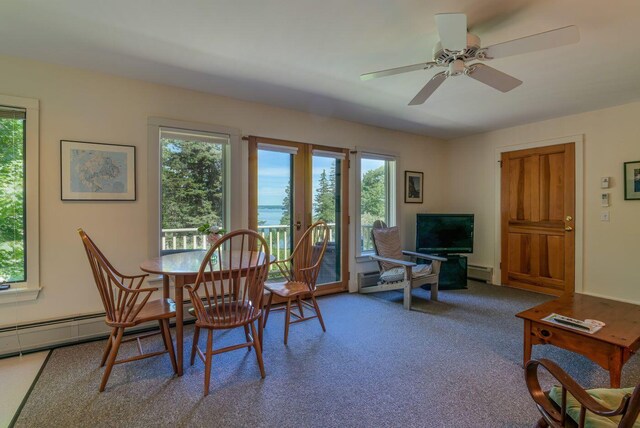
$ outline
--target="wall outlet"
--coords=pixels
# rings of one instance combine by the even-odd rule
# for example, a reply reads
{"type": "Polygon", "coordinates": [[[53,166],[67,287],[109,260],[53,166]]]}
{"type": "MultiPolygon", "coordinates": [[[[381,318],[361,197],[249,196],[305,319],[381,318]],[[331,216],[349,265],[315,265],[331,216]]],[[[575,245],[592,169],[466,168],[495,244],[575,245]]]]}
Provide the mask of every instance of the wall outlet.
{"type": "Polygon", "coordinates": [[[601,196],[601,206],[604,207],[608,207],[610,204],[610,194],[608,193],[602,193],[601,196]]]}
{"type": "Polygon", "coordinates": [[[600,218],[601,221],[604,222],[609,222],[610,220],[610,214],[608,210],[604,210],[606,211],[601,211],[600,218]]]}

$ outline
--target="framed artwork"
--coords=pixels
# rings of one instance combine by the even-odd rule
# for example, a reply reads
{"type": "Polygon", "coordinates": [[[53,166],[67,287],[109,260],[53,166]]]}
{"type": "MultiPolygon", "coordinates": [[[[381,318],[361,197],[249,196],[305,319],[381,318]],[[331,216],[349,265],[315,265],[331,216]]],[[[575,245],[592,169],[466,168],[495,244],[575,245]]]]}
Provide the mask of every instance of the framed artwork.
{"type": "Polygon", "coordinates": [[[61,140],[61,199],[67,201],[136,201],[136,195],[135,146],[119,145],[61,140]]]}
{"type": "Polygon", "coordinates": [[[624,198],[626,200],[640,200],[640,161],[635,161],[631,162],[624,162],[624,189],[625,193],[624,198]]]}
{"type": "Polygon", "coordinates": [[[423,203],[423,173],[414,171],[405,171],[405,190],[404,203],[423,203]]]}

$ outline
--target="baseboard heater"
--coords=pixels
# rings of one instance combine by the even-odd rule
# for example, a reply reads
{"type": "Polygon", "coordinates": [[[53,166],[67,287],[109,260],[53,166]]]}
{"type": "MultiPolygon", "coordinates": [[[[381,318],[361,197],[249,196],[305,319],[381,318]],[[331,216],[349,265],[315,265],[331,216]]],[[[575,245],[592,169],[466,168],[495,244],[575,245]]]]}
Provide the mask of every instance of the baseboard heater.
{"type": "MultiPolygon", "coordinates": [[[[62,346],[106,338],[110,334],[110,329],[104,322],[105,313],[96,313],[78,316],[62,318],[38,322],[24,323],[0,328],[0,358],[42,350],[51,349],[62,346]]],[[[157,322],[150,322],[126,329],[127,334],[157,328],[157,322]]],[[[189,322],[194,319],[186,312],[191,305],[185,305],[185,322],[189,322]]]]}
{"type": "Polygon", "coordinates": [[[370,272],[364,272],[358,273],[358,284],[359,288],[362,288],[370,286],[374,286],[378,284],[379,278],[380,276],[378,271],[374,271],[370,272]]]}
{"type": "Polygon", "coordinates": [[[468,264],[467,278],[482,281],[489,283],[493,282],[492,281],[493,273],[493,268],[491,267],[476,265],[468,264]]]}

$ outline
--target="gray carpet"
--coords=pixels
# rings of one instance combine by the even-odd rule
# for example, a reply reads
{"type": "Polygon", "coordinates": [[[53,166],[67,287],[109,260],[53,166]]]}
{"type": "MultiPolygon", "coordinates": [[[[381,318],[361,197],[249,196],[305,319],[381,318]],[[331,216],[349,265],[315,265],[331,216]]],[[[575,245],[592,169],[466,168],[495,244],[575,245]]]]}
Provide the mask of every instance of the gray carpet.
{"type": "MultiPolygon", "coordinates": [[[[283,318],[282,312],[272,314],[265,335],[265,362],[267,377],[261,381],[254,353],[240,350],[213,357],[211,395],[203,397],[203,365],[199,360],[180,378],[173,376],[168,357],[163,356],[115,367],[106,391],[97,393],[102,370],[97,367],[104,342],[94,342],[55,350],[17,420],[16,427],[66,426],[121,427],[151,426],[394,427],[528,427],[539,416],[523,382],[522,357],[522,321],[513,317],[516,312],[548,300],[546,296],[471,282],[469,290],[441,291],[440,302],[414,299],[427,313],[403,311],[400,291],[367,296],[343,294],[319,299],[328,329],[324,335],[315,320],[291,326],[288,348],[282,344],[283,318]]],[[[552,358],[585,386],[608,386],[608,373],[581,356],[549,346],[536,346],[532,356],[552,358]]],[[[624,367],[622,384],[632,387],[640,378],[640,358],[635,357],[624,367]]],[[[240,330],[218,334],[214,340],[216,347],[245,339],[240,330]]],[[[185,356],[191,345],[192,326],[186,329],[185,356]]],[[[161,345],[157,336],[150,339],[150,347],[161,345]]],[[[428,298],[428,292],[417,290],[416,294],[428,298]]]]}

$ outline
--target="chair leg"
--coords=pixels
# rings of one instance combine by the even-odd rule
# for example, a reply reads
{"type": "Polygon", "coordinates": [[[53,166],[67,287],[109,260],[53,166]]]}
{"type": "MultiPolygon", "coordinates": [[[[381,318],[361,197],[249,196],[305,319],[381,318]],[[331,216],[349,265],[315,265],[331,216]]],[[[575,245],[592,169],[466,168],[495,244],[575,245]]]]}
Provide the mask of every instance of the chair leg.
{"type": "Polygon", "coordinates": [[[177,364],[174,349],[173,343],[170,331],[169,319],[162,319],[161,322],[161,330],[170,359],[173,369],[176,374],[178,373],[177,364]]]}
{"type": "Polygon", "coordinates": [[[210,380],[211,370],[212,357],[213,339],[213,330],[209,329],[208,328],[207,333],[208,333],[205,357],[205,371],[204,396],[207,396],[209,393],[210,380]]]}
{"type": "Polygon", "coordinates": [[[200,331],[200,326],[199,328],[196,324],[195,328],[192,346],[190,360],[190,364],[192,367],[195,361],[196,352],[198,344],[200,331]]]}
{"type": "Polygon", "coordinates": [[[311,297],[315,308],[316,314],[318,317],[318,319],[322,328],[323,332],[326,332],[326,330],[325,326],[319,306],[315,297],[316,296],[312,294],[312,296],[311,297]]]}
{"type": "Polygon", "coordinates": [[[431,300],[433,301],[437,301],[438,299],[438,281],[437,281],[433,284],[431,284],[431,300]]]}
{"type": "MultiPolygon", "coordinates": [[[[246,324],[244,325],[245,337],[247,342],[251,342],[252,341],[249,330],[249,326],[246,324]]],[[[247,347],[247,352],[249,352],[251,351],[251,347],[247,347]]]]}
{"type": "Polygon", "coordinates": [[[288,341],[288,333],[290,324],[291,304],[291,299],[288,299],[287,302],[285,320],[284,340],[284,344],[287,345],[288,341]]]}
{"type": "Polygon", "coordinates": [[[102,380],[99,389],[100,392],[103,392],[105,388],[109,378],[116,359],[123,336],[124,328],[118,328],[115,336],[113,345],[112,346],[106,363],[106,367],[102,377],[102,380]]]}
{"type": "Polygon", "coordinates": [[[100,367],[104,367],[106,361],[112,347],[113,341],[113,339],[117,330],[116,328],[113,328],[109,336],[107,343],[105,347],[100,365],[100,367]]]}
{"type": "MultiPolygon", "coordinates": [[[[260,370],[261,376],[264,380],[265,376],[265,371],[264,366],[260,341],[256,337],[256,329],[253,321],[251,324],[251,328],[253,336],[253,347],[254,347],[258,363],[260,370]]],[[[260,322],[260,320],[257,321],[260,322]]]]}
{"type": "Polygon", "coordinates": [[[263,339],[264,333],[263,314],[261,314],[261,315],[258,319],[258,337],[260,342],[261,350],[263,349],[263,339]]]}
{"type": "Polygon", "coordinates": [[[266,311],[263,322],[263,327],[266,327],[267,322],[268,318],[271,308],[273,297],[273,293],[270,293],[269,299],[268,299],[266,311]]]}
{"type": "Polygon", "coordinates": [[[299,311],[301,318],[304,318],[303,306],[302,304],[300,295],[298,295],[297,298],[297,303],[299,311]]]}
{"type": "Polygon", "coordinates": [[[412,291],[410,283],[406,283],[404,287],[404,292],[403,305],[404,309],[409,310],[410,310],[412,297],[411,292],[412,291]]]}

